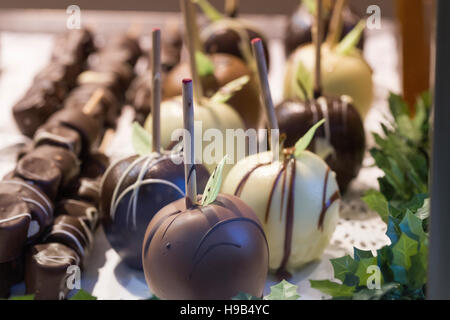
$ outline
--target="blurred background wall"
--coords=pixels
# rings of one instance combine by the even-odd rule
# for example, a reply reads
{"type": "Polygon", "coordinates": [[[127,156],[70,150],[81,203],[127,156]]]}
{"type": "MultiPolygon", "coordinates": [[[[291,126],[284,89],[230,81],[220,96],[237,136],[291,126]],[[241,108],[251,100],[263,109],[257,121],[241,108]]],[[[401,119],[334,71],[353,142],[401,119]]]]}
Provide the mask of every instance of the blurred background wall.
{"type": "MultiPolygon", "coordinates": [[[[105,10],[127,10],[138,11],[142,10],[149,11],[179,11],[179,0],[94,0],[0,0],[0,8],[17,9],[35,8],[48,9],[63,9],[70,5],[74,4],[78,5],[82,9],[105,10]]],[[[286,14],[292,11],[300,1],[298,0],[240,0],[241,13],[286,14]]],[[[359,11],[364,12],[369,5],[375,4],[380,5],[384,17],[392,16],[394,1],[390,0],[351,0],[351,5],[359,11]]],[[[224,4],[224,0],[209,0],[218,8],[223,8],[224,4]]]]}

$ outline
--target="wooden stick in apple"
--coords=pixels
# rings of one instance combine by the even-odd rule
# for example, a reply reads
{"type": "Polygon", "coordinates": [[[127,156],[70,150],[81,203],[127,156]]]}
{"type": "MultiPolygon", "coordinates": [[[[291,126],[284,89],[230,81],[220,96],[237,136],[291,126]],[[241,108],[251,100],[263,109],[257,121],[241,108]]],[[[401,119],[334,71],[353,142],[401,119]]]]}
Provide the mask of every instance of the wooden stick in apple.
{"type": "Polygon", "coordinates": [[[264,105],[266,116],[270,130],[271,146],[274,156],[278,155],[279,128],[275,112],[269,84],[268,77],[266,62],[263,46],[262,40],[260,38],[256,38],[251,41],[254,55],[256,61],[258,80],[262,101],[264,105]]]}
{"type": "Polygon", "coordinates": [[[161,34],[160,29],[156,28],[152,30],[152,112],[153,114],[152,119],[153,123],[152,130],[152,151],[155,152],[160,153],[161,149],[160,138],[160,113],[161,91],[161,34]]]}
{"type": "Polygon", "coordinates": [[[183,107],[184,133],[183,142],[184,140],[184,154],[185,172],[186,194],[186,204],[187,208],[190,208],[196,204],[197,200],[196,172],[195,167],[194,122],[194,110],[193,87],[192,79],[183,79],[183,89],[182,93],[183,97],[183,107]]]}
{"type": "Polygon", "coordinates": [[[323,0],[316,0],[317,6],[316,14],[315,19],[315,24],[313,29],[314,33],[315,50],[315,74],[314,81],[315,79],[314,88],[314,98],[317,98],[321,96],[321,90],[322,92],[321,83],[321,46],[323,35],[323,25],[322,21],[323,21],[322,17],[323,13],[323,0]]]}
{"type": "Polygon", "coordinates": [[[338,41],[340,38],[342,31],[343,19],[342,12],[344,8],[347,3],[347,0],[336,0],[333,10],[333,11],[330,23],[328,35],[326,41],[330,46],[331,47],[335,45],[338,41]]]}
{"type": "Polygon", "coordinates": [[[225,13],[228,17],[233,18],[237,17],[239,5],[239,0],[225,0],[225,13]]]}
{"type": "Polygon", "coordinates": [[[199,104],[203,96],[203,90],[197,68],[196,57],[196,51],[203,51],[201,46],[201,42],[199,36],[198,27],[196,17],[196,9],[194,5],[191,0],[181,0],[181,6],[184,18],[184,22],[187,35],[186,36],[188,50],[189,52],[190,66],[192,78],[195,84],[194,87],[194,98],[199,104]]]}

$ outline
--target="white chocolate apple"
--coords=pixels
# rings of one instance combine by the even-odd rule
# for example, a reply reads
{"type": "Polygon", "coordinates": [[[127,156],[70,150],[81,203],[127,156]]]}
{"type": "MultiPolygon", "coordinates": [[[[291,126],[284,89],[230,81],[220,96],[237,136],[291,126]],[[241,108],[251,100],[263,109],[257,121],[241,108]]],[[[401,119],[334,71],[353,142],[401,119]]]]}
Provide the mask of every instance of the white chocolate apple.
{"type": "MultiPolygon", "coordinates": [[[[337,96],[348,95],[353,99],[355,107],[364,119],[371,107],[374,94],[372,75],[372,70],[368,64],[364,59],[361,52],[356,48],[345,54],[338,53],[334,48],[330,48],[327,44],[323,44],[321,51],[321,68],[322,94],[330,96],[337,96]]],[[[315,57],[315,47],[311,44],[302,46],[292,53],[286,67],[286,73],[284,83],[284,98],[288,99],[295,98],[299,98],[305,100],[304,94],[300,89],[298,83],[298,73],[303,70],[309,73],[314,79],[315,57]]],[[[315,82],[312,78],[310,83],[315,82]]]]}
{"type": "MultiPolygon", "coordinates": [[[[212,162],[202,157],[203,163],[211,173],[217,164],[227,152],[226,147],[226,129],[241,129],[245,130],[245,126],[240,116],[233,108],[226,104],[222,103],[213,102],[209,100],[205,99],[202,105],[195,105],[194,120],[202,122],[202,131],[195,130],[196,141],[202,141],[202,151],[214,141],[208,141],[202,138],[207,129],[215,129],[219,130],[223,139],[222,143],[223,149],[223,155],[215,155],[216,162],[212,162]]],[[[183,108],[181,95],[179,96],[162,102],[160,107],[161,125],[161,147],[167,149],[174,145],[177,141],[172,141],[172,134],[178,129],[183,129],[183,108]]],[[[146,120],[145,124],[145,128],[148,132],[152,132],[152,115],[150,114],[146,120]]],[[[224,168],[223,175],[225,176],[231,168],[233,164],[227,164],[224,168]]],[[[238,155],[236,151],[233,154],[238,155]]],[[[236,158],[233,163],[237,162],[236,158]]],[[[235,148],[238,146],[235,143],[235,148]]]]}
{"type": "Polygon", "coordinates": [[[269,265],[271,270],[276,272],[282,278],[289,277],[288,273],[309,262],[320,258],[328,244],[337,224],[339,213],[339,190],[334,174],[323,160],[316,155],[308,151],[304,151],[296,158],[292,155],[293,149],[285,149],[283,158],[278,161],[272,161],[272,152],[266,152],[253,155],[239,161],[229,173],[223,185],[222,192],[239,196],[242,200],[254,210],[263,226],[269,245],[270,260],[269,265]]]}

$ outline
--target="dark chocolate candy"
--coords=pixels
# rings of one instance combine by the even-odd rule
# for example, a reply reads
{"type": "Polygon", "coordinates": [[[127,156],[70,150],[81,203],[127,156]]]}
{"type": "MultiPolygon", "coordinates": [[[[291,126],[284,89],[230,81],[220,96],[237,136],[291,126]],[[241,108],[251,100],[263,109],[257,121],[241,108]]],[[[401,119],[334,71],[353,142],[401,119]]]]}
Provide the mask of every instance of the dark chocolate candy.
{"type": "Polygon", "coordinates": [[[93,37],[91,32],[87,29],[72,29],[65,32],[57,36],[54,46],[52,54],[52,61],[59,61],[63,57],[67,56],[67,54],[72,55],[77,63],[84,60],[94,49],[93,37]]]}
{"type": "Polygon", "coordinates": [[[26,256],[25,282],[27,294],[34,294],[34,300],[58,300],[66,296],[70,290],[67,282],[70,282],[68,278],[73,275],[76,271],[69,269],[72,266],[79,266],[80,259],[76,252],[70,248],[60,243],[48,243],[35,245],[28,250],[26,256]]]}
{"type": "Polygon", "coordinates": [[[101,133],[101,129],[100,125],[96,119],[91,116],[86,114],[82,110],[67,108],[65,108],[51,116],[46,123],[49,125],[63,125],[77,131],[81,135],[83,143],[83,151],[88,152],[91,148],[99,139],[101,133]]]}
{"type": "Polygon", "coordinates": [[[8,298],[10,294],[10,287],[24,280],[24,257],[22,254],[21,256],[13,260],[6,262],[0,263],[0,299],[4,299],[8,298]]]}
{"type": "Polygon", "coordinates": [[[54,162],[54,163],[61,173],[61,186],[64,187],[68,186],[79,175],[80,171],[80,162],[75,154],[63,148],[49,145],[43,145],[36,148],[23,158],[24,159],[28,157],[38,157],[48,159],[54,162]]]}
{"type": "Polygon", "coordinates": [[[70,215],[58,215],[55,219],[54,223],[48,233],[44,236],[43,241],[53,243],[60,243],[65,245],[77,252],[78,255],[83,261],[88,254],[93,244],[93,235],[90,228],[83,219],[83,218],[70,215]]]}
{"type": "Polygon", "coordinates": [[[98,211],[92,203],[75,199],[65,199],[58,202],[56,206],[55,211],[58,215],[66,215],[82,219],[90,228],[91,230],[95,230],[98,225],[98,211]]]}
{"type": "Polygon", "coordinates": [[[26,243],[29,226],[31,219],[31,212],[26,203],[19,196],[11,194],[0,194],[0,263],[7,262],[18,258],[21,254],[26,243]]]}
{"type": "Polygon", "coordinates": [[[104,94],[97,106],[93,108],[91,115],[93,117],[101,124],[103,124],[109,127],[115,127],[118,118],[120,114],[120,104],[117,98],[109,88],[96,84],[84,84],[73,89],[67,98],[64,103],[64,108],[82,110],[97,89],[101,87],[104,91],[104,94]]]}
{"type": "Polygon", "coordinates": [[[314,142],[309,146],[313,152],[317,152],[321,142],[332,147],[332,152],[325,159],[329,166],[336,174],[338,183],[341,191],[344,192],[351,181],[357,176],[362,164],[365,150],[365,134],[363,124],[358,112],[347,98],[324,98],[322,97],[311,102],[304,102],[289,100],[283,102],[276,107],[275,111],[278,121],[281,134],[286,134],[285,147],[291,147],[318,121],[323,118],[326,120],[325,124],[316,131],[314,142]]]}
{"type": "MultiPolygon", "coordinates": [[[[158,156],[153,155],[145,157],[133,156],[122,160],[112,165],[105,174],[102,181],[100,208],[102,222],[107,238],[111,245],[128,265],[138,269],[142,268],[141,252],[143,239],[147,225],[158,210],[173,201],[183,197],[185,192],[184,171],[181,155],[177,154],[158,156]],[[179,164],[175,164],[174,159],[179,160],[179,164]]],[[[201,165],[197,165],[197,185],[199,190],[203,190],[209,177],[207,169],[201,165]]]]}
{"type": "Polygon", "coordinates": [[[101,178],[109,166],[110,164],[109,158],[102,152],[94,151],[89,154],[87,158],[83,161],[82,166],[82,171],[81,175],[84,177],[94,179],[101,178]]]}
{"type": "Polygon", "coordinates": [[[131,84],[127,92],[127,99],[134,108],[136,115],[136,121],[143,125],[145,121],[151,110],[151,100],[152,92],[151,88],[152,84],[152,75],[150,71],[135,78],[135,79],[131,84]]]}
{"type": "Polygon", "coordinates": [[[41,190],[52,200],[56,197],[62,179],[61,172],[52,159],[27,155],[20,159],[14,172],[14,176],[18,177],[33,185],[37,186],[41,190]]]}
{"type": "Polygon", "coordinates": [[[39,72],[35,77],[33,83],[41,82],[45,82],[49,86],[54,87],[54,91],[57,98],[61,101],[64,99],[67,94],[70,87],[70,81],[68,73],[68,66],[64,64],[60,63],[50,63],[39,72]]]}
{"type": "Polygon", "coordinates": [[[98,205],[100,198],[100,179],[84,178],[85,177],[77,179],[70,187],[69,186],[66,190],[65,196],[72,197],[78,199],[87,201],[95,205],[98,205]]]}
{"type": "MultiPolygon", "coordinates": [[[[256,81],[252,75],[252,73],[240,59],[228,54],[215,54],[210,56],[214,66],[214,75],[200,78],[204,89],[205,96],[212,96],[220,88],[233,80],[246,75],[250,76],[251,80],[239,91],[234,94],[226,103],[230,105],[239,113],[247,128],[259,128],[262,107],[260,101],[258,89],[256,81]]],[[[186,63],[182,63],[173,69],[167,76],[164,81],[163,88],[163,96],[167,98],[181,95],[182,91],[182,79],[190,77],[190,66],[186,63]]]]}
{"type": "Polygon", "coordinates": [[[28,230],[28,242],[31,243],[37,240],[41,236],[48,226],[50,226],[53,221],[53,205],[49,198],[45,194],[44,192],[37,187],[18,178],[11,178],[13,179],[0,181],[0,193],[5,193],[19,196],[29,207],[31,214],[31,221],[28,230]]]}
{"type": "Polygon", "coordinates": [[[38,83],[38,85],[31,87],[24,96],[24,97],[17,102],[13,107],[13,115],[20,131],[25,135],[31,138],[39,127],[54,113],[60,108],[60,101],[56,96],[54,91],[53,93],[53,88],[44,83],[38,83]]]}
{"type": "Polygon", "coordinates": [[[126,62],[132,66],[134,66],[138,58],[142,53],[139,42],[138,38],[124,34],[119,34],[117,35],[109,36],[106,40],[105,44],[102,50],[107,51],[125,50],[129,52],[128,58],[123,62],[126,62]]]}
{"type": "Polygon", "coordinates": [[[267,240],[261,225],[252,209],[237,197],[225,194],[219,194],[217,198],[212,204],[202,207],[186,208],[186,199],[180,199],[168,205],[159,211],[148,226],[143,245],[143,264],[146,280],[153,293],[160,298],[165,299],[197,300],[212,299],[229,299],[235,296],[240,292],[245,292],[257,297],[262,297],[268,270],[269,256],[267,240]]]}
{"type": "Polygon", "coordinates": [[[38,129],[34,137],[34,141],[36,146],[43,145],[51,145],[67,149],[72,152],[78,156],[80,154],[82,147],[82,142],[80,134],[76,131],[66,126],[58,124],[48,124],[50,125],[45,125],[38,129]]]}

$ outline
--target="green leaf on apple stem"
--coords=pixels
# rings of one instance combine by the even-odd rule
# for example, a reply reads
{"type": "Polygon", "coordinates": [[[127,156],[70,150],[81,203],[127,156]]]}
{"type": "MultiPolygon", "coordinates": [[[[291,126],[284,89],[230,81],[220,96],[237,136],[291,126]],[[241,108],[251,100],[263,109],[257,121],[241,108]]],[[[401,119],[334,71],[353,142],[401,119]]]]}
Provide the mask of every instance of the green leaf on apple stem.
{"type": "Polygon", "coordinates": [[[235,93],[239,91],[249,82],[250,78],[247,74],[243,76],[229,82],[219,89],[210,99],[211,102],[216,103],[224,103],[228,101],[235,93]]]}
{"type": "Polygon", "coordinates": [[[135,122],[133,123],[132,134],[132,143],[134,150],[138,155],[142,156],[149,155],[152,151],[152,137],[139,123],[135,122]]]}
{"type": "Polygon", "coordinates": [[[313,80],[311,72],[306,68],[302,61],[299,61],[298,66],[296,72],[296,88],[300,91],[296,94],[300,97],[303,97],[304,100],[308,100],[311,99],[313,91],[313,80]]]}
{"type": "Polygon", "coordinates": [[[216,167],[211,176],[210,176],[202,196],[201,205],[206,206],[215,201],[216,198],[220,190],[222,183],[222,176],[223,168],[227,159],[228,159],[228,155],[225,156],[216,167]]]}
{"type": "Polygon", "coordinates": [[[336,48],[336,53],[343,55],[347,55],[348,54],[355,49],[360,40],[366,24],[365,20],[361,20],[339,43],[336,48]]]}
{"type": "Polygon", "coordinates": [[[296,142],[295,147],[295,152],[294,154],[296,158],[298,158],[304,150],[308,147],[312,140],[316,131],[325,121],[325,119],[322,119],[309,129],[307,133],[296,142]]]}
{"type": "Polygon", "coordinates": [[[196,51],[195,56],[197,68],[198,73],[200,77],[204,77],[209,76],[214,74],[214,65],[211,59],[205,54],[199,51],[196,51]]]}
{"type": "Polygon", "coordinates": [[[193,0],[193,2],[197,4],[201,9],[207,18],[212,21],[217,21],[222,19],[223,15],[213,6],[206,0],[193,0]]]}

